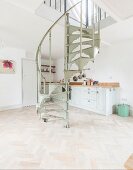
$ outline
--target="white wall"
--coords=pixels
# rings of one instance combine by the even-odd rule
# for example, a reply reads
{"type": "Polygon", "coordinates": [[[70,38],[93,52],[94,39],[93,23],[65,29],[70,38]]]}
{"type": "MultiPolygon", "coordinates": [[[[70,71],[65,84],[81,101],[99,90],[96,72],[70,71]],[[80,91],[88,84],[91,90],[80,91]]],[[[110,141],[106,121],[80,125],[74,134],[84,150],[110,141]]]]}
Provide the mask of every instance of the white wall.
{"type": "Polygon", "coordinates": [[[22,105],[22,72],[21,63],[21,59],[25,57],[25,51],[20,49],[10,48],[2,48],[4,49],[0,49],[0,59],[5,59],[14,60],[16,63],[16,73],[14,74],[0,74],[0,110],[8,108],[13,108],[11,107],[22,105]]]}
{"type": "Polygon", "coordinates": [[[23,106],[31,106],[36,105],[37,101],[37,78],[36,65],[35,60],[30,60],[32,59],[24,58],[26,59],[22,59],[22,68],[23,66],[22,73],[22,78],[23,76],[22,81],[23,79],[22,83],[23,91],[22,97],[23,101],[21,102],[23,102],[23,106]]]}
{"type": "Polygon", "coordinates": [[[59,58],[55,61],[56,69],[56,78],[55,78],[57,82],[58,80],[58,82],[63,79],[64,79],[64,58],[62,57],[63,58],[59,58]]]}

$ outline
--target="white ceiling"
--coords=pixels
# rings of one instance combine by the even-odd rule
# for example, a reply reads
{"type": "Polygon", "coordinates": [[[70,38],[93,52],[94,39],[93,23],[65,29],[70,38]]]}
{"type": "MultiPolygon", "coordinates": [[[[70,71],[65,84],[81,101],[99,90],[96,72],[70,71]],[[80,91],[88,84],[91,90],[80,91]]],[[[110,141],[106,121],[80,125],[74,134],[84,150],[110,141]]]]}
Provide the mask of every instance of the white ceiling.
{"type": "Polygon", "coordinates": [[[123,41],[129,39],[133,39],[133,17],[129,19],[124,21],[117,22],[117,23],[110,26],[102,30],[101,29],[101,34],[102,40],[106,42],[111,43],[113,44],[114,42],[123,41]]]}
{"type": "MultiPolygon", "coordinates": [[[[30,11],[34,8],[36,9],[39,0],[12,0],[8,3],[7,0],[0,0],[0,47],[3,46],[3,41],[5,45],[6,46],[10,46],[24,49],[29,52],[35,54],[35,53],[40,42],[43,36],[51,25],[53,24],[53,22],[47,19],[42,18],[36,15],[34,10],[34,13],[30,11]],[[31,2],[33,1],[33,3],[31,6],[31,10],[27,10],[29,7],[30,2],[31,2]],[[14,2],[19,2],[14,5],[11,2],[16,3],[14,2]],[[23,7],[17,6],[21,4],[22,4],[23,7]],[[27,1],[28,3],[25,2],[27,1]]],[[[59,43],[56,44],[57,41],[60,41],[63,45],[62,40],[62,38],[64,34],[62,32],[62,37],[57,36],[59,37],[54,38],[53,43],[55,42],[56,46],[55,51],[53,51],[54,55],[52,56],[58,57],[60,53],[58,49],[60,49],[59,43]]],[[[61,26],[58,26],[54,31],[59,33],[60,35],[61,26]],[[58,30],[60,31],[56,31],[56,29],[58,30]]],[[[48,55],[48,48],[45,48],[45,54],[48,55]]]]}
{"type": "Polygon", "coordinates": [[[101,7],[105,11],[116,20],[118,21],[127,19],[128,18],[133,17],[133,0],[92,0],[101,7]]]}
{"type": "Polygon", "coordinates": [[[101,37],[104,42],[111,44],[115,42],[122,41],[128,39],[132,39],[133,37],[133,0],[93,0],[103,9],[118,22],[114,24],[101,30],[101,37]]]}
{"type": "Polygon", "coordinates": [[[13,4],[14,4],[14,5],[24,9],[27,10],[34,12],[37,8],[43,1],[44,0],[3,0],[8,2],[13,4]]]}
{"type": "MultiPolygon", "coordinates": [[[[5,44],[11,46],[25,49],[26,51],[35,53],[36,50],[39,43],[41,39],[44,34],[53,23],[52,21],[45,18],[45,19],[38,16],[37,16],[35,12],[42,2],[42,0],[0,0],[0,43],[6,42],[5,43],[5,44]]],[[[101,31],[101,35],[102,41],[106,44],[114,43],[114,42],[123,40],[133,38],[133,17],[122,21],[120,20],[116,20],[119,21],[119,22],[111,26],[106,28],[101,31]]],[[[61,57],[62,54],[63,56],[64,44],[64,31],[62,26],[58,25],[54,30],[53,34],[55,35],[52,41],[53,54],[51,55],[54,57],[61,57]]],[[[113,15],[115,19],[120,18],[121,15],[123,17],[121,18],[126,18],[130,16],[131,16],[131,12],[128,7],[133,4],[133,0],[130,1],[130,0],[126,0],[126,2],[131,3],[127,8],[124,0],[121,0],[120,7],[117,5],[119,8],[117,12],[122,14],[118,16],[118,14],[113,14],[113,15]],[[130,11],[130,13],[122,11],[124,4],[127,11],[130,11]],[[130,15],[127,15],[127,13],[130,14],[130,15]]],[[[109,12],[108,13],[112,14],[113,13],[109,8],[113,6],[113,2],[119,1],[120,3],[120,0],[106,0],[106,4],[107,5],[106,7],[104,3],[104,9],[109,12]],[[109,1],[110,3],[112,6],[109,5],[109,1]]],[[[46,56],[48,56],[48,40],[45,47],[43,51],[46,56]]],[[[105,0],[96,0],[99,1],[105,1],[105,0]]]]}
{"type": "Polygon", "coordinates": [[[113,13],[122,19],[126,19],[132,17],[133,15],[133,0],[102,0],[102,1],[113,13]]]}

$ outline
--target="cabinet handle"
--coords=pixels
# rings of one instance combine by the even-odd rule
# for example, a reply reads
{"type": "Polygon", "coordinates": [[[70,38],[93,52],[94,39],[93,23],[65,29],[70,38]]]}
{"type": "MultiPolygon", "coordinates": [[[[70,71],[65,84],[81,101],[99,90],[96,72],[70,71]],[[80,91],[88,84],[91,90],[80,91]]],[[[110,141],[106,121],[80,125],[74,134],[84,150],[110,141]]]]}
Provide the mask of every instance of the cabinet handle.
{"type": "Polygon", "coordinates": [[[90,100],[87,101],[90,102],[90,100]]]}
{"type": "Polygon", "coordinates": [[[99,93],[97,90],[97,95],[99,93]]]}

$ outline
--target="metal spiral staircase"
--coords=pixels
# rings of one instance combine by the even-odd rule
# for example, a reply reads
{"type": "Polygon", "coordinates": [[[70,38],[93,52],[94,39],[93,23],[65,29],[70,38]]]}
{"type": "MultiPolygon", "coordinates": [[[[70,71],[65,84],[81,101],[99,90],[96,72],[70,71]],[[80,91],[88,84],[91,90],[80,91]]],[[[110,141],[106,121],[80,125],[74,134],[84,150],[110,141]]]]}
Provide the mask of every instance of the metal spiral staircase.
{"type": "Polygon", "coordinates": [[[37,112],[40,116],[40,118],[46,122],[54,120],[64,120],[66,128],[69,128],[69,110],[68,112],[69,106],[69,85],[70,79],[76,74],[82,74],[85,70],[85,66],[90,62],[94,62],[95,56],[99,52],[100,44],[100,9],[98,6],[96,11],[95,5],[93,3],[92,12],[91,25],[83,25],[83,0],[82,0],[74,5],[69,9],[51,26],[42,39],[38,47],[36,55],[37,71],[38,82],[37,83],[37,112]],[[64,25],[65,32],[65,36],[64,34],[65,39],[64,66],[64,82],[60,83],[54,83],[54,85],[51,81],[48,83],[46,82],[44,77],[41,71],[41,51],[42,45],[45,39],[49,36],[49,55],[50,71],[49,76],[51,76],[51,62],[52,58],[51,53],[51,33],[55,25],[59,23],[61,19],[65,19],[65,27],[64,25]],[[76,24],[70,24],[70,13],[76,6],[79,6],[80,17],[80,21],[76,24]],[[42,92],[41,88],[42,84],[43,80],[44,91],[42,92]],[[77,69],[72,69],[75,64],[77,69]],[[46,91],[46,86],[48,90],[46,91]]]}

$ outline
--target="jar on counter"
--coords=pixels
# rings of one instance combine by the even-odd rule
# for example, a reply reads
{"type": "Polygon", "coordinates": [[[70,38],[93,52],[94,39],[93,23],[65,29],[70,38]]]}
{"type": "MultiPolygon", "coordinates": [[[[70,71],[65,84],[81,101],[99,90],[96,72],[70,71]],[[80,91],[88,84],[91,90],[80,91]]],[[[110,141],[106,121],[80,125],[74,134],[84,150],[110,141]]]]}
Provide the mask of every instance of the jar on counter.
{"type": "Polygon", "coordinates": [[[84,79],[83,85],[86,86],[87,85],[87,81],[85,80],[84,79]]]}

